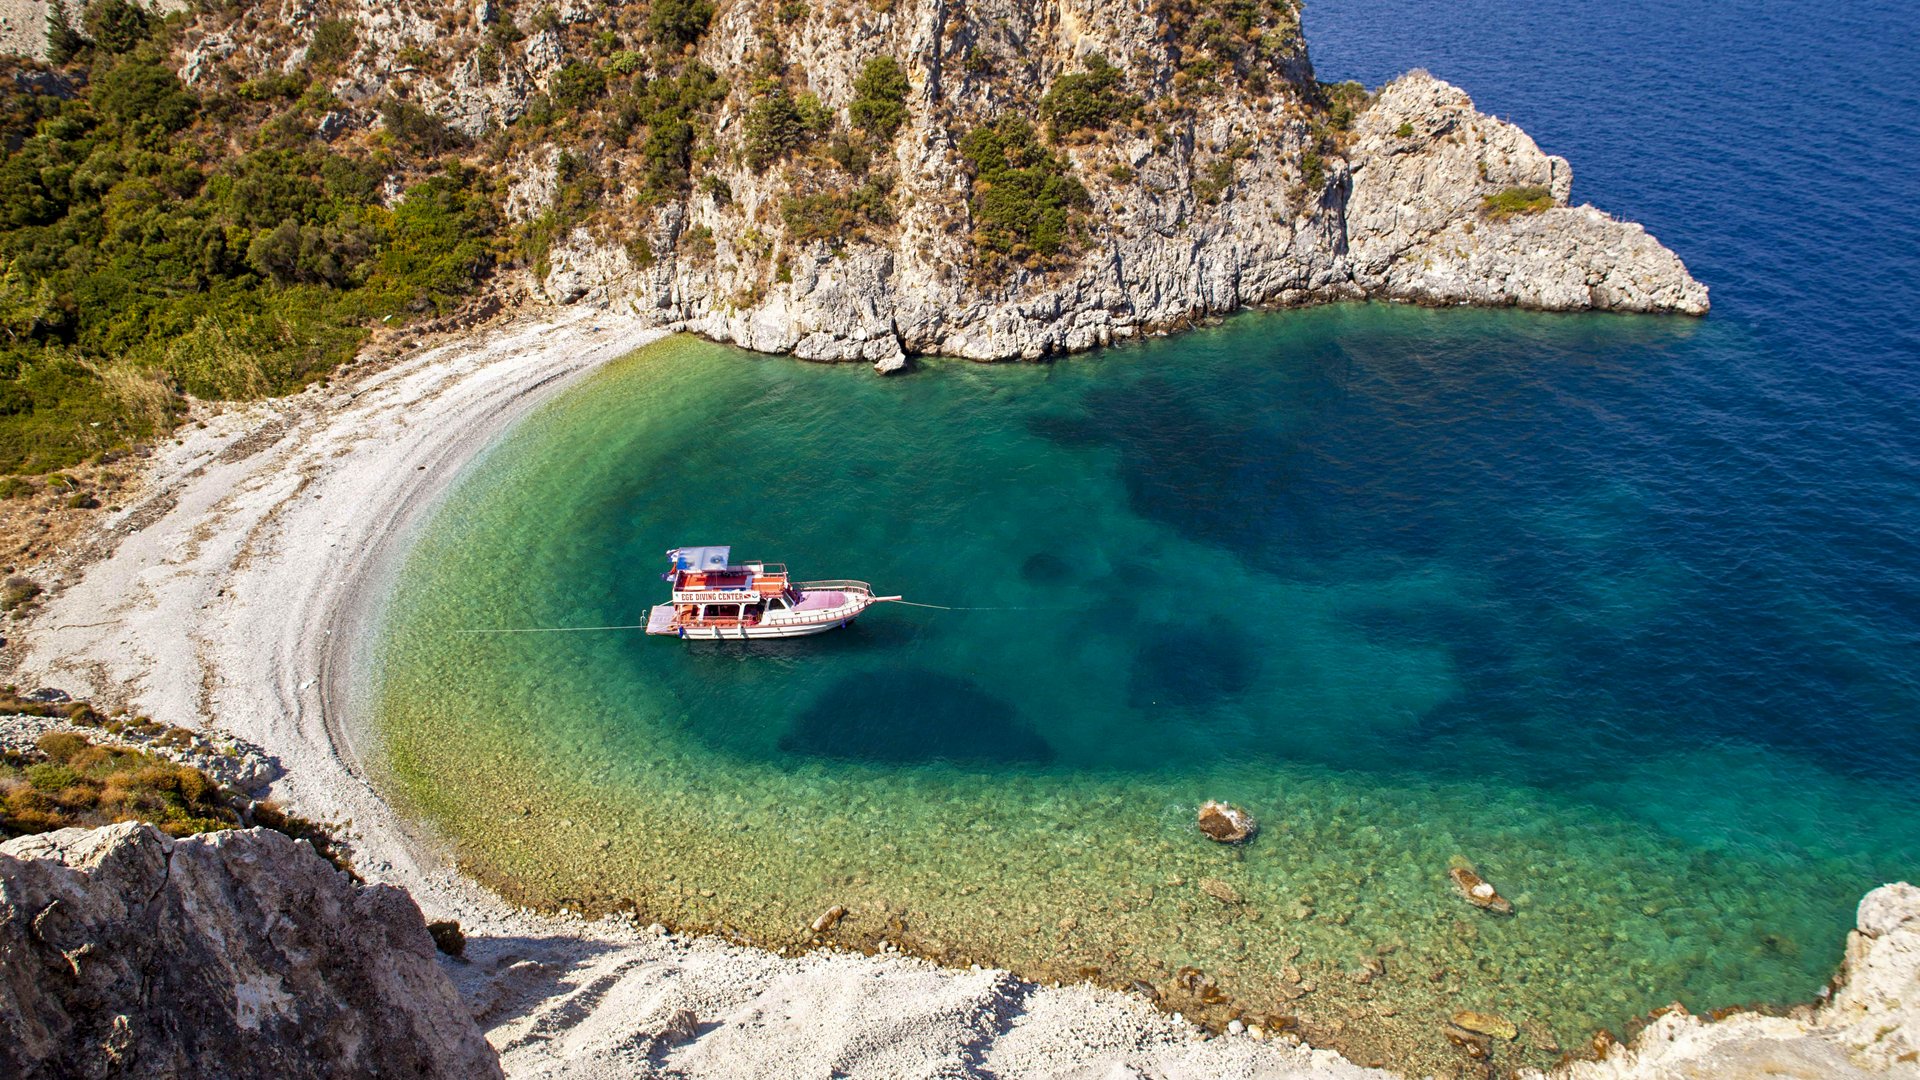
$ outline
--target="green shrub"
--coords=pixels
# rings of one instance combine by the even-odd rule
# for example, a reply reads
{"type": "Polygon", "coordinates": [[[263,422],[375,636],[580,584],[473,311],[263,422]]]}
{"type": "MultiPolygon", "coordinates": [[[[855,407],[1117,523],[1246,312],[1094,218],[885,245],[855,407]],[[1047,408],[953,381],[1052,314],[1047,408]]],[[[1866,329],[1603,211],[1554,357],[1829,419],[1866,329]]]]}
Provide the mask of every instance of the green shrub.
{"type": "Polygon", "coordinates": [[[1316,194],[1323,190],[1326,182],[1325,162],[1321,154],[1313,151],[1308,151],[1302,154],[1301,164],[1303,185],[1310,194],[1316,194]]]}
{"type": "Polygon", "coordinates": [[[10,576],[0,583],[0,610],[11,611],[18,609],[41,594],[41,587],[31,580],[20,576],[10,576]]]}
{"type": "Polygon", "coordinates": [[[1040,144],[1031,125],[1018,116],[1007,116],[994,125],[975,128],[961,139],[960,150],[972,173],[972,208],[975,244],[987,252],[1004,257],[1045,262],[1069,250],[1074,212],[1089,203],[1085,188],[1071,175],[1066,161],[1040,144]]]}
{"type": "Polygon", "coordinates": [[[1236,161],[1231,157],[1223,157],[1214,160],[1198,172],[1193,185],[1194,194],[1201,202],[1210,204],[1218,201],[1221,194],[1232,184],[1236,170],[1236,161]]]}
{"type": "Polygon", "coordinates": [[[1404,139],[1413,137],[1416,131],[1410,121],[1403,121],[1395,131],[1396,137],[1404,139]]]}
{"type": "Polygon", "coordinates": [[[1327,125],[1335,130],[1343,132],[1350,130],[1354,120],[1371,102],[1371,96],[1362,84],[1354,80],[1332,84],[1322,83],[1317,86],[1327,113],[1327,125]]]}
{"type": "Polygon", "coordinates": [[[84,8],[83,21],[87,35],[98,48],[108,53],[121,54],[130,52],[149,37],[152,27],[152,18],[145,9],[127,0],[96,0],[84,8]]]}
{"type": "Polygon", "coordinates": [[[73,27],[63,3],[55,2],[46,5],[46,40],[49,61],[56,65],[64,65],[79,57],[90,44],[84,36],[73,27]]]}
{"type": "Polygon", "coordinates": [[[641,150],[644,182],[639,201],[645,206],[684,194],[688,189],[694,147],[699,135],[696,120],[704,126],[703,114],[726,95],[726,84],[709,67],[695,62],[677,74],[637,82],[631,93],[616,99],[609,125],[611,135],[625,143],[637,132],[644,131],[641,150]]]}
{"type": "Polygon", "coordinates": [[[1125,119],[1139,108],[1139,99],[1125,94],[1118,88],[1122,72],[1098,53],[1086,58],[1086,72],[1060,76],[1041,99],[1040,114],[1049,121],[1049,136],[1055,140],[1081,132],[1103,130],[1116,121],[1125,119]]]}
{"type": "Polygon", "coordinates": [[[697,42],[706,31],[716,10],[708,0],[655,0],[648,16],[648,30],[651,40],[658,46],[676,52],[697,42]]]}
{"type": "Polygon", "coordinates": [[[892,181],[891,176],[877,176],[851,190],[820,192],[802,196],[787,196],[781,204],[782,219],[789,237],[799,243],[824,240],[837,246],[859,236],[864,227],[889,225],[894,221],[890,200],[892,181]]]}
{"type": "Polygon", "coordinates": [[[357,48],[357,38],[354,25],[347,20],[335,18],[323,20],[316,25],[307,52],[306,61],[309,66],[325,70],[334,68],[350,59],[357,48]]]}
{"type": "Polygon", "coordinates": [[[0,499],[15,499],[28,497],[35,493],[37,489],[34,484],[22,477],[12,476],[0,476],[0,499]]]}
{"type": "Polygon", "coordinates": [[[1535,214],[1551,209],[1554,204],[1551,190],[1543,185],[1513,186],[1497,193],[1484,196],[1481,209],[1486,216],[1497,219],[1503,219],[1515,216],[1535,214]]]}
{"type": "Polygon", "coordinates": [[[135,135],[150,138],[162,137],[181,130],[192,123],[199,101],[180,81],[171,69],[158,61],[131,56],[116,63],[99,78],[89,97],[101,112],[135,135]]]}
{"type": "Polygon", "coordinates": [[[748,110],[743,122],[743,152],[746,163],[756,171],[763,171],[772,164],[813,142],[831,127],[832,117],[813,94],[791,95],[784,86],[769,80],[761,84],[755,102],[748,110]]]}
{"type": "Polygon", "coordinates": [[[395,97],[387,97],[380,106],[380,113],[383,123],[397,145],[429,157],[436,157],[460,146],[464,140],[433,113],[418,104],[395,97]]]}
{"type": "Polygon", "coordinates": [[[701,224],[690,229],[680,237],[679,249],[691,258],[698,260],[710,258],[715,254],[716,247],[711,226],[701,224]]]}
{"type": "Polygon", "coordinates": [[[645,67],[644,57],[637,51],[621,49],[613,52],[608,58],[605,72],[610,76],[618,78],[628,76],[637,73],[645,67]]]}
{"type": "Polygon", "coordinates": [[[53,762],[43,762],[28,767],[24,772],[27,780],[35,788],[44,792],[56,792],[74,785],[80,780],[79,775],[72,769],[65,765],[53,762]]]}
{"type": "Polygon", "coordinates": [[[905,99],[910,87],[906,73],[898,62],[891,55],[879,55],[867,61],[854,83],[855,96],[849,107],[849,116],[853,125],[864,130],[881,142],[890,142],[908,117],[905,99]]]}
{"type": "Polygon", "coordinates": [[[492,265],[492,249],[485,239],[496,227],[491,204],[470,174],[458,172],[440,176],[411,187],[391,216],[387,245],[375,256],[367,288],[394,310],[421,312],[447,310],[457,298],[469,292],[492,265]]]}
{"type": "Polygon", "coordinates": [[[549,83],[548,92],[556,106],[564,109],[577,110],[604,94],[606,85],[606,75],[597,65],[579,60],[571,60],[555,73],[549,83]]]}

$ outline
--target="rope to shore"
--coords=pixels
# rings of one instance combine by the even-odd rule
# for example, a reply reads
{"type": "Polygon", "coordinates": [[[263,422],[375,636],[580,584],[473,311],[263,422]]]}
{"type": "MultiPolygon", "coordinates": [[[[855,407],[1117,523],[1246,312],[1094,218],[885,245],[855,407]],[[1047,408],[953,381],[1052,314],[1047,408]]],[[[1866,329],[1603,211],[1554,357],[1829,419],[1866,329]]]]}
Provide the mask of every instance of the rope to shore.
{"type": "Polygon", "coordinates": [[[645,623],[625,625],[594,626],[582,627],[553,627],[484,629],[462,629],[454,632],[466,634],[504,634],[607,631],[645,629],[645,623]]]}
{"type": "Polygon", "coordinates": [[[896,600],[877,601],[898,604],[904,606],[946,611],[966,612],[981,611],[1018,611],[1063,610],[1059,608],[1020,607],[985,607],[951,606],[896,600]]]}

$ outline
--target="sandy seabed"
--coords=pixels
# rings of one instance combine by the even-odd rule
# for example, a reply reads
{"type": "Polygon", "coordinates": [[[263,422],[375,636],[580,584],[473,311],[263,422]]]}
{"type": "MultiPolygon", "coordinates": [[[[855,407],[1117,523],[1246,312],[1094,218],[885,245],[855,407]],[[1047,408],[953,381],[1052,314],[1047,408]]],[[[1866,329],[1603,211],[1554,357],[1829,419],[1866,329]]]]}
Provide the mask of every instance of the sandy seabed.
{"type": "Polygon", "coordinates": [[[1204,1038],[1190,1025],[1127,995],[1086,987],[1034,986],[1000,970],[944,970],[911,957],[820,952],[793,959],[712,939],[689,939],[615,918],[597,921],[518,910],[461,875],[440,839],[398,814],[365,776],[374,736],[353,700],[356,649],[408,533],[462,467],[527,410],[600,365],[661,337],[662,332],[604,310],[576,309],[552,318],[485,327],[378,367],[362,363],[324,385],[282,400],[235,406],[187,426],[154,453],[139,501],[101,517],[100,535],[23,629],[16,677],[178,725],[223,730],[275,754],[285,772],[270,793],[300,815],[343,824],[363,876],[408,888],[429,918],[457,918],[470,936],[466,959],[445,965],[514,1076],[1027,1076],[1384,1077],[1331,1053],[1243,1036],[1204,1038]],[[695,1031],[670,1034],[683,1010],[694,1016],[695,1031]]]}
{"type": "MultiPolygon", "coordinates": [[[[1132,996],[1086,986],[1040,986],[996,969],[947,970],[913,957],[818,951],[795,957],[631,922],[520,910],[459,873],[443,840],[399,814],[365,776],[375,737],[354,699],[357,650],[409,535],[461,468],[528,410],[597,367],[663,336],[634,318],[582,308],[483,328],[382,364],[362,363],[295,397],[213,411],[152,452],[138,499],[101,514],[95,534],[34,569],[53,589],[40,609],[17,623],[6,664],[14,680],[126,707],[171,724],[228,733],[264,747],[286,771],[270,792],[297,813],[338,824],[364,877],[408,888],[429,919],[457,918],[469,934],[465,959],[443,962],[513,1077],[867,1077],[1284,1078],[1330,1080],[1391,1077],[1325,1051],[1245,1034],[1212,1037],[1132,996]]],[[[1914,1076],[1910,1012],[1919,944],[1906,885],[1869,895],[1848,958],[1860,986],[1788,1018],[1743,1014],[1709,1025],[1675,1012],[1659,1019],[1629,1051],[1563,1071],[1584,1080],[1693,1076],[1914,1076]]],[[[1488,1076],[1487,1063],[1462,1060],[1462,1068],[1488,1076]]]]}

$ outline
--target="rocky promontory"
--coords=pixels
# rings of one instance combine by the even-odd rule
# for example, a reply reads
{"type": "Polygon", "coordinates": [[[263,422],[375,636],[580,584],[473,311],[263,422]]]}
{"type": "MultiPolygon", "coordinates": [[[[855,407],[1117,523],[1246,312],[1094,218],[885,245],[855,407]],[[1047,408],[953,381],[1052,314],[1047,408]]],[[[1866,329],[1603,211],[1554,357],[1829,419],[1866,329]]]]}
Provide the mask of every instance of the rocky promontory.
{"type": "Polygon", "coordinates": [[[24,1079],[77,1076],[278,1078],[388,1075],[463,1080],[501,1075],[496,1056],[435,959],[435,948],[419,910],[404,891],[389,885],[359,885],[302,843],[266,829],[216,832],[175,840],[144,824],[129,822],[95,830],[73,829],[21,837],[0,846],[0,1073],[24,1079]]]}
{"type": "MultiPolygon", "coordinates": [[[[1478,112],[1466,93],[1422,71],[1389,83],[1355,121],[1341,157],[1315,153],[1308,129],[1290,108],[1234,99],[1192,124],[1183,143],[1160,151],[1143,140],[1071,149],[1094,202],[1095,229],[1082,258],[1061,270],[978,279],[954,272],[969,261],[952,220],[966,216],[951,194],[966,190],[966,176],[948,154],[925,152],[903,173],[926,188],[904,212],[900,234],[919,248],[817,244],[796,254],[791,281],[755,289],[743,259],[697,268],[663,264],[644,269],[582,229],[555,250],[541,290],[558,303],[588,298],[652,313],[665,325],[755,349],[817,359],[866,359],[889,371],[915,352],[994,361],[1076,351],[1247,307],[1361,299],[1542,309],[1706,313],[1709,295],[1675,255],[1639,226],[1569,202],[1573,175],[1567,160],[1544,154],[1520,128],[1478,112]],[[1228,178],[1214,191],[1206,177],[1228,178]]],[[[753,230],[734,207],[705,207],[715,238],[753,230]]],[[[736,206],[754,179],[736,178],[736,206]]]]}
{"type": "MultiPolygon", "coordinates": [[[[495,230],[518,270],[492,285],[563,305],[589,298],[663,327],[815,360],[863,360],[890,371],[914,353],[1003,360],[1077,351],[1247,307],[1359,299],[1576,310],[1705,313],[1708,292],[1643,228],[1571,202],[1573,171],[1514,126],[1480,113],[1462,90],[1417,71],[1377,91],[1316,80],[1294,0],[891,0],[859,3],[744,0],[538,4],[497,0],[454,9],[417,0],[282,1],[256,6],[201,5],[175,15],[158,36],[187,93],[276,142],[294,134],[357,166],[389,210],[441,170],[484,198],[464,228],[495,230]]],[[[352,284],[351,265],[381,245],[322,215],[309,225],[259,221],[225,242],[274,282],[352,284]]],[[[113,0],[70,0],[68,51],[98,57],[109,45],[113,0]]],[[[16,4],[4,19],[13,49],[40,44],[32,28],[60,5],[16,4]]]]}

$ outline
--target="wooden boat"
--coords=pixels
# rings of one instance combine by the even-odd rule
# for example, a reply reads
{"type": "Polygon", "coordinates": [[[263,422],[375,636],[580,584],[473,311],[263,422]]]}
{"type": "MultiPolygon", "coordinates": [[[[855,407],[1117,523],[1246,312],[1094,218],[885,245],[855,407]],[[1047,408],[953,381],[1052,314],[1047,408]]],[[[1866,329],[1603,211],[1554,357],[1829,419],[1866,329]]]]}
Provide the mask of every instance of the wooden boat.
{"type": "Polygon", "coordinates": [[[646,620],[646,633],[692,639],[756,639],[807,636],[843,627],[872,605],[901,598],[876,596],[868,583],[851,579],[792,582],[784,564],[753,561],[732,564],[730,546],[678,548],[667,553],[672,568],[662,576],[673,584],[669,603],[653,606],[646,620]]]}

